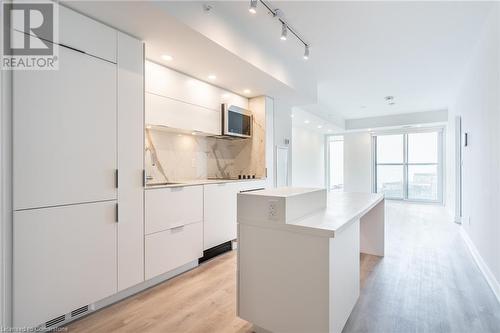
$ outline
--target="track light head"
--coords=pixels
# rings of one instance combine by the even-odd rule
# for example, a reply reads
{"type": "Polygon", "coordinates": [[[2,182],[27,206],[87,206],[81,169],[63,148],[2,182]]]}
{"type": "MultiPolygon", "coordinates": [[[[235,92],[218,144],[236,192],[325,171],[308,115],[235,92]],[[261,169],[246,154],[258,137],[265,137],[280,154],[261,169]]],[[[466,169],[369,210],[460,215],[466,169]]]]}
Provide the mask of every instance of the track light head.
{"type": "Polygon", "coordinates": [[[306,44],[305,47],[304,54],[303,58],[305,59],[303,60],[308,60],[309,58],[309,45],[306,44]]]}
{"type": "Polygon", "coordinates": [[[258,0],[251,0],[250,2],[249,11],[250,13],[255,14],[256,14],[257,10],[257,8],[258,0]]]}
{"type": "Polygon", "coordinates": [[[285,41],[286,40],[287,40],[288,27],[287,26],[283,21],[282,23],[282,28],[281,35],[280,39],[285,41]]]}

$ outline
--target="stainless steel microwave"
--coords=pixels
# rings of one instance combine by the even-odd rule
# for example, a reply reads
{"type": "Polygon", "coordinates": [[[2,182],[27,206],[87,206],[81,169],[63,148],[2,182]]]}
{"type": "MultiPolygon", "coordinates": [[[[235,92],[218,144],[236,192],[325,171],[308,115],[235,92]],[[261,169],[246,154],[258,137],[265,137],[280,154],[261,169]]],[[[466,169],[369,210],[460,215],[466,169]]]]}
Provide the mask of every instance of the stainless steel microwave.
{"type": "Polygon", "coordinates": [[[222,122],[222,136],[225,137],[250,138],[252,135],[252,124],[253,120],[251,111],[244,109],[234,105],[222,104],[221,108],[222,122]]]}

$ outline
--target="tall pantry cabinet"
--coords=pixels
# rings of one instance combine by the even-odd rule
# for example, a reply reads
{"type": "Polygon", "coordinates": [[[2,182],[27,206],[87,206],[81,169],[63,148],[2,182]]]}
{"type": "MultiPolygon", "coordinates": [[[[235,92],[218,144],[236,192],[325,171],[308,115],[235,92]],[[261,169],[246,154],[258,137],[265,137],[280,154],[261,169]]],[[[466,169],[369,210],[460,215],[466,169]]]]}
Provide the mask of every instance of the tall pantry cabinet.
{"type": "Polygon", "coordinates": [[[65,320],[71,319],[72,312],[118,292],[144,280],[143,227],[143,79],[144,55],[142,42],[64,7],[59,6],[60,21],[59,62],[59,70],[33,71],[14,71],[13,76],[13,134],[14,138],[13,185],[14,210],[13,233],[13,324],[17,327],[33,327],[56,319],[65,320]]]}

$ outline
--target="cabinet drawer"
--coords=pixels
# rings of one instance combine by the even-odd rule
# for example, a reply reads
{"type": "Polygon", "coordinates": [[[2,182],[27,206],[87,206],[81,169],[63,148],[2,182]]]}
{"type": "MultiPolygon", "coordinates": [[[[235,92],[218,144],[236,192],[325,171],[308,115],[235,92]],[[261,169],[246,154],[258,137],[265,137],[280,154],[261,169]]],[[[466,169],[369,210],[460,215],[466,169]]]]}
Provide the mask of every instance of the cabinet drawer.
{"type": "Polygon", "coordinates": [[[203,186],[190,186],[184,187],[153,189],[145,190],[145,233],[149,234],[185,225],[203,221],[203,186]]]}
{"type": "Polygon", "coordinates": [[[145,236],[145,277],[148,279],[172,270],[197,259],[203,256],[203,223],[199,222],[168,230],[145,236]]]}

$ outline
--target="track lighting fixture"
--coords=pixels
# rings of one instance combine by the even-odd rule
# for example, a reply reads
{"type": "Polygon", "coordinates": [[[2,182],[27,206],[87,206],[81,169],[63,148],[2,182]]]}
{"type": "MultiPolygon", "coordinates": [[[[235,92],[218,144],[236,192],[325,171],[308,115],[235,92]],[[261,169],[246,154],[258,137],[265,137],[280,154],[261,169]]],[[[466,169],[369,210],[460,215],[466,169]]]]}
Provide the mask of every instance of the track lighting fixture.
{"type": "Polygon", "coordinates": [[[273,7],[267,0],[250,0],[249,11],[252,14],[256,14],[257,10],[258,3],[260,2],[261,4],[268,12],[272,17],[280,22],[282,26],[280,40],[287,40],[288,32],[289,32],[299,40],[304,46],[304,53],[303,57],[305,60],[309,59],[310,53],[309,49],[310,45],[302,37],[299,32],[290,26],[286,20],[283,11],[278,8],[273,7]]]}
{"type": "Polygon", "coordinates": [[[306,60],[310,59],[309,58],[309,45],[305,44],[304,56],[302,57],[306,60]]]}
{"type": "Polygon", "coordinates": [[[287,27],[286,23],[282,22],[281,36],[280,39],[285,41],[286,40],[287,40],[288,27],[287,27]]]}
{"type": "Polygon", "coordinates": [[[251,0],[250,3],[249,12],[253,14],[256,14],[257,4],[258,4],[258,0],[251,0]]]}
{"type": "Polygon", "coordinates": [[[287,41],[287,34],[288,30],[287,26],[283,21],[282,24],[282,28],[281,35],[280,39],[285,41],[286,39],[287,41]]]}

